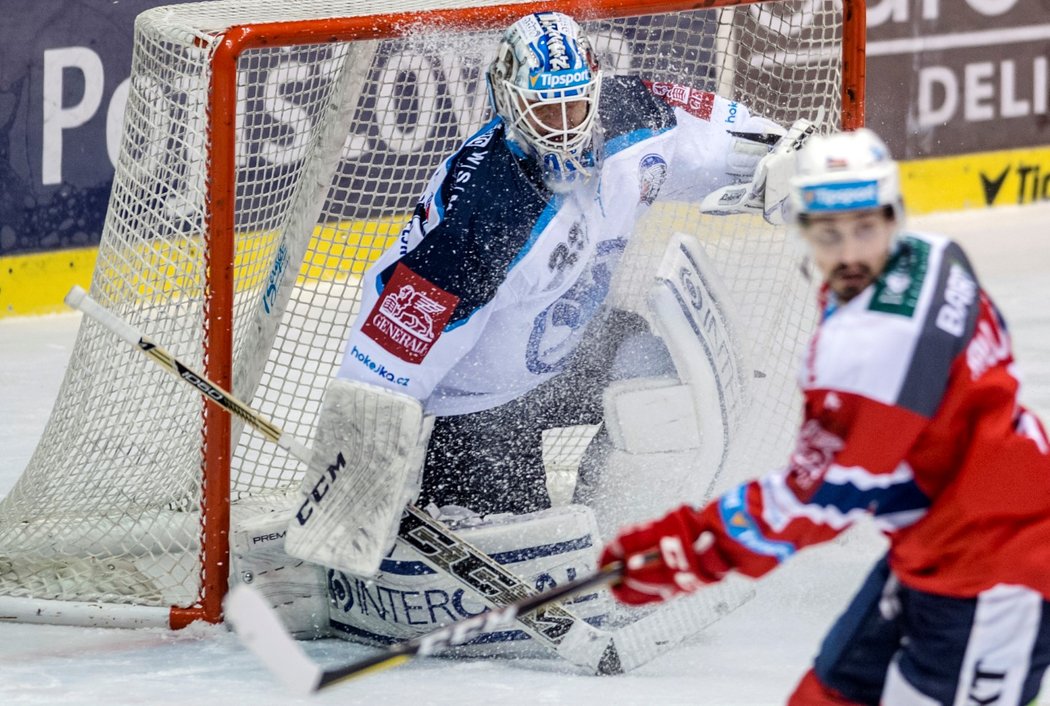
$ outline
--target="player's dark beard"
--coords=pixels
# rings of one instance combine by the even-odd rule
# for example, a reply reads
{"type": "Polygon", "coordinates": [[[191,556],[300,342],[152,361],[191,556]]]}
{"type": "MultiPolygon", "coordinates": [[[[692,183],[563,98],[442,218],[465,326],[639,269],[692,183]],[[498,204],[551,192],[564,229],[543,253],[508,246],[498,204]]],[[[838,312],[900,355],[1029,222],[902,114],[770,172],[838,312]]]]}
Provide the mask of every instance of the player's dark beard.
{"type": "Polygon", "coordinates": [[[874,277],[872,270],[865,264],[840,264],[834,268],[829,279],[829,283],[832,289],[841,301],[845,302],[850,300],[856,296],[862,291],[873,281],[874,277]]]}

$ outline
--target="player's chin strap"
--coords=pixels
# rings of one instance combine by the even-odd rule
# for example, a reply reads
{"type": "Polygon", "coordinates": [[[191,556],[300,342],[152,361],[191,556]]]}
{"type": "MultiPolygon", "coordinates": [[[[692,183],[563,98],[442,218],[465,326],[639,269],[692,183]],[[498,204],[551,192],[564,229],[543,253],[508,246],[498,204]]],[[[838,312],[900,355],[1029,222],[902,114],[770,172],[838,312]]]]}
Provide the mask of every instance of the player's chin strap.
{"type": "Polygon", "coordinates": [[[782,225],[786,220],[785,208],[789,192],[789,181],[794,171],[795,153],[816,130],[816,124],[804,118],[795,122],[783,137],[773,133],[734,133],[734,149],[742,150],[765,149],[775,139],[775,146],[758,162],[750,182],[725,186],[710,193],[702,201],[700,207],[702,212],[714,215],[726,215],[746,213],[760,214],[772,225],[782,225]]]}
{"type": "MultiPolygon", "coordinates": [[[[599,674],[617,673],[630,670],[655,658],[701,630],[741,603],[738,593],[728,593],[718,612],[698,615],[693,611],[675,617],[659,612],[650,617],[661,617],[656,623],[648,623],[646,617],[615,633],[594,628],[556,604],[516,617],[521,627],[535,639],[566,659],[599,674]]],[[[436,570],[450,575],[492,608],[503,607],[536,594],[535,590],[490,557],[463,540],[447,527],[412,505],[407,505],[396,538],[417,551],[422,559],[436,570]]],[[[64,299],[68,305],[81,311],[130,344],[136,346],[156,363],[199,391],[205,399],[242,419],[252,428],[310,467],[312,478],[331,478],[331,469],[320,465],[320,459],[306,446],[200,373],[187,366],[134,327],[97,303],[81,287],[74,287],[64,299]]],[[[388,546],[378,541],[370,546],[388,546]]]]}

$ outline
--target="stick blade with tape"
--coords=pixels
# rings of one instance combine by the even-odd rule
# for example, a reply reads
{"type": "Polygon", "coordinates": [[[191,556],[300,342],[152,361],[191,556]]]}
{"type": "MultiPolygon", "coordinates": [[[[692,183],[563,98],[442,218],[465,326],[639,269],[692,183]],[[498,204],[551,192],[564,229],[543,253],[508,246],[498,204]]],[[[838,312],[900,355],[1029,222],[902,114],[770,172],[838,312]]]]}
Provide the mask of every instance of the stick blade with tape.
{"type": "Polygon", "coordinates": [[[233,627],[241,643],[257,656],[263,663],[290,691],[300,694],[307,694],[316,691],[320,683],[323,670],[311,659],[285,629],[276,613],[272,610],[260,592],[243,584],[232,588],[224,602],[225,618],[233,627]]]}

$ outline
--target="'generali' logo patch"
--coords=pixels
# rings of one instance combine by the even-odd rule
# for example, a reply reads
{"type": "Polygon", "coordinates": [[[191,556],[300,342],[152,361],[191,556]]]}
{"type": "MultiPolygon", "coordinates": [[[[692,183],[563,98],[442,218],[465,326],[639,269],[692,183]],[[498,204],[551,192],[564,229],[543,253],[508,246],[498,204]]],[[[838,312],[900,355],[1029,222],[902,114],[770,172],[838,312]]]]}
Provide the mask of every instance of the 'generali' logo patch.
{"type": "Polygon", "coordinates": [[[418,275],[400,262],[362,327],[362,332],[390,353],[407,362],[416,363],[422,361],[439,337],[459,300],[457,296],[451,294],[418,275]]]}

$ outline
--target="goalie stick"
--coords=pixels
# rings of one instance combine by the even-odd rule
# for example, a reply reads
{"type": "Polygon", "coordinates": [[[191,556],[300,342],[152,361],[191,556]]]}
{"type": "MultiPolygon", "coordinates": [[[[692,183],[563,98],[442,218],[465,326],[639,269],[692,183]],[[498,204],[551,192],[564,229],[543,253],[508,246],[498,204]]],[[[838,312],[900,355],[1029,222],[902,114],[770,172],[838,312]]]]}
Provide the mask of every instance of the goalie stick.
{"type": "Polygon", "coordinates": [[[235,629],[238,637],[288,689],[296,693],[309,694],[341,682],[397,666],[417,657],[432,655],[446,648],[465,643],[486,629],[508,627],[523,616],[584,591],[616,580],[622,573],[622,564],[614,562],[587,576],[453,623],[412,639],[392,645],[371,656],[340,665],[323,667],[312,660],[286,630],[273,609],[255,588],[241,584],[232,589],[224,602],[225,615],[235,629]]]}
{"type": "MultiPolygon", "coordinates": [[[[486,554],[456,535],[443,524],[413,505],[408,505],[399,526],[397,539],[415,550],[426,563],[436,570],[449,576],[473,592],[491,607],[505,606],[537,593],[518,577],[486,554]]],[[[209,401],[236,415],[267,438],[307,465],[314,463],[312,452],[307,446],[197,371],[193,370],[131,325],[95,301],[80,287],[74,286],[65,298],[67,304],[95,320],[120,338],[136,346],[156,363],[195,388],[209,401]]],[[[570,662],[599,674],[621,673],[622,668],[616,646],[608,632],[593,627],[561,606],[546,604],[534,611],[518,616],[517,620],[528,634],[570,662]]]]}
{"type": "MultiPolygon", "coordinates": [[[[751,598],[755,591],[729,588],[730,582],[724,581],[703,591],[714,610],[696,610],[694,603],[700,595],[682,599],[614,631],[596,629],[559,605],[546,604],[530,613],[517,615],[516,619],[529,634],[567,660],[598,674],[609,674],[629,671],[660,656],[751,598]]],[[[493,607],[504,606],[538,592],[486,554],[475,548],[444,525],[413,505],[407,505],[397,538],[420,553],[423,560],[436,570],[449,575],[493,607]]],[[[74,286],[65,298],[67,305],[79,310],[125,341],[137,347],[160,366],[197,389],[204,397],[245,421],[248,425],[304,463],[312,464],[312,454],[309,448],[199,373],[188,367],[137,329],[96,302],[80,287],[74,286]]]]}

